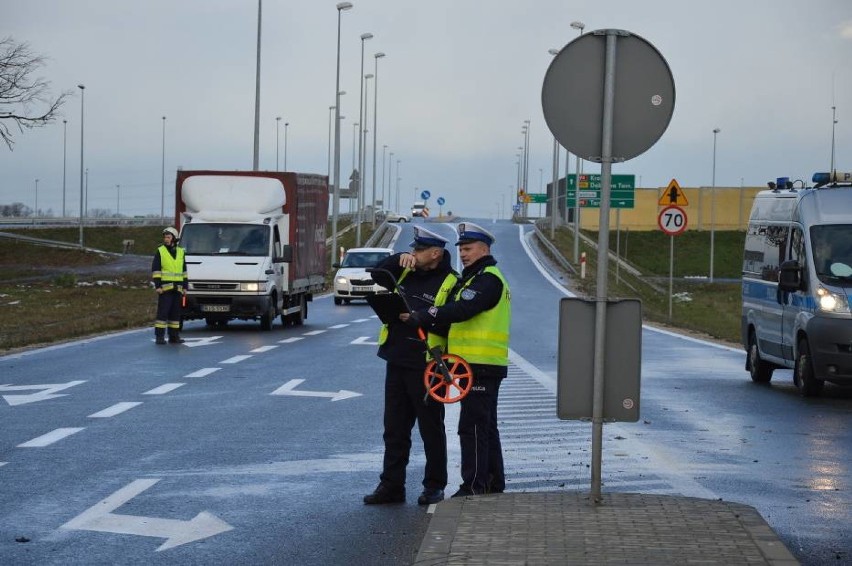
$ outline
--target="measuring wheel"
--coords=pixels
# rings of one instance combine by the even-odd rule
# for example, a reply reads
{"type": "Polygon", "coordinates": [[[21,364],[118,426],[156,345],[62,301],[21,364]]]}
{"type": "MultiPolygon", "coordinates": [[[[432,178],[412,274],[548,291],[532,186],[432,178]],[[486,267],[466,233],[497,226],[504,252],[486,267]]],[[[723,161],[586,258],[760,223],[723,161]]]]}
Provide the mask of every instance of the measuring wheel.
{"type": "Polygon", "coordinates": [[[442,370],[438,362],[434,360],[430,361],[424,373],[424,382],[429,396],[442,403],[455,403],[465,397],[469,392],[473,383],[473,374],[470,365],[461,357],[451,354],[443,354],[440,362],[446,367],[446,375],[442,370]]]}

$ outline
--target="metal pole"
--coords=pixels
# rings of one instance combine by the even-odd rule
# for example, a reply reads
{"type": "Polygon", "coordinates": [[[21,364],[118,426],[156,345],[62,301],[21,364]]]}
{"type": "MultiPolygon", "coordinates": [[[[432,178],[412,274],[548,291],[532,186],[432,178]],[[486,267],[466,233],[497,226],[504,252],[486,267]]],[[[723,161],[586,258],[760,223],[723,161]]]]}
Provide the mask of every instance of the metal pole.
{"type": "MultiPolygon", "coordinates": [[[[579,191],[581,160],[578,154],[576,160],[575,196],[574,215],[573,260],[575,264],[579,264],[579,250],[580,234],[579,230],[581,218],[581,213],[579,191]]],[[[582,36],[585,26],[584,22],[572,21],[569,26],[579,31],[579,36],[582,36]]],[[[570,159],[570,154],[566,148],[566,193],[568,184],[568,174],[570,159]]],[[[565,213],[567,222],[567,202],[565,213]]]]}
{"type": "Polygon", "coordinates": [[[117,195],[117,204],[116,217],[120,217],[120,185],[116,183],[117,195]]]}
{"type": "MultiPolygon", "coordinates": [[[[394,159],[394,152],[389,152],[388,167],[387,174],[388,172],[388,192],[391,193],[393,192],[393,187],[392,174],[394,159]]],[[[396,190],[396,200],[395,198],[397,208],[401,209],[397,212],[400,212],[402,209],[399,202],[399,194],[396,190]]]]}
{"type": "MultiPolygon", "coordinates": [[[[363,115],[364,127],[362,128],[363,134],[363,150],[361,156],[361,161],[358,166],[363,172],[363,196],[365,202],[368,176],[367,178],[367,164],[368,142],[368,135],[369,131],[366,126],[369,120],[368,112],[369,102],[369,79],[373,78],[373,75],[368,73],[364,78],[365,86],[364,99],[364,117],[363,115]]],[[[375,208],[374,203],[371,204],[370,220],[371,224],[374,222],[375,208]]]]}
{"type": "Polygon", "coordinates": [[[276,161],[275,172],[279,171],[279,128],[281,117],[279,116],[275,118],[276,122],[276,161]]]}
{"type": "MultiPolygon", "coordinates": [[[[362,198],[362,189],[365,176],[361,170],[362,156],[362,136],[358,135],[358,162],[359,176],[357,202],[357,208],[356,245],[361,246],[361,228],[363,203],[362,198]]],[[[364,49],[366,40],[372,38],[372,34],[366,33],[361,35],[361,68],[359,78],[360,91],[359,104],[359,126],[363,131],[364,103],[364,49]]]]}
{"type": "Polygon", "coordinates": [[[549,197],[550,205],[550,238],[555,239],[556,217],[558,206],[558,185],[559,163],[559,146],[555,137],[553,138],[552,183],[549,197]]]}
{"type": "Polygon", "coordinates": [[[164,214],[164,172],[165,150],[165,134],[166,116],[162,116],[162,143],[161,166],[161,218],[163,221],[165,217],[164,214]]]}
{"type": "Polygon", "coordinates": [[[831,154],[830,169],[829,171],[830,175],[834,173],[835,167],[835,125],[837,124],[836,115],[836,107],[832,106],[832,129],[831,150],[831,154]]]}
{"type": "Polygon", "coordinates": [[[285,122],[285,130],[284,153],[284,171],[288,171],[288,132],[289,122],[285,122]]]}
{"type": "MultiPolygon", "coordinates": [[[[386,155],[387,145],[383,145],[382,171],[382,201],[385,202],[385,169],[386,155]]],[[[398,202],[397,205],[397,209],[392,209],[398,212],[398,202]]],[[[388,203],[391,200],[388,194],[388,203]]],[[[388,208],[392,208],[389,205],[388,208]]]]}
{"type": "Polygon", "coordinates": [[[715,185],[716,163],[716,145],[717,135],[720,131],[719,127],[713,130],[713,158],[712,175],[711,198],[710,209],[711,207],[711,217],[710,221],[711,225],[710,250],[710,265],[709,282],[714,283],[714,251],[715,229],[715,185]]]}
{"type": "Polygon", "coordinates": [[[674,253],[674,237],[673,234],[670,238],[670,267],[668,307],[668,319],[671,323],[672,317],[673,288],[673,275],[674,253]]]}
{"type": "Polygon", "coordinates": [[[610,207],[613,118],[614,110],[615,84],[616,46],[617,37],[614,30],[607,32],[606,42],[602,139],[600,224],[599,228],[596,297],[596,313],[594,355],[594,364],[592,454],[591,498],[594,504],[599,504],[601,500],[601,476],[604,388],[604,359],[608,281],[609,214],[610,207]]]}
{"type": "Polygon", "coordinates": [[[523,205],[524,215],[527,218],[529,214],[526,199],[529,192],[529,147],[530,125],[530,119],[525,120],[526,130],[525,135],[524,180],[525,197],[523,205]]]}
{"type": "MultiPolygon", "coordinates": [[[[374,104],[373,137],[373,155],[372,178],[372,199],[373,203],[372,224],[373,229],[375,229],[376,223],[375,211],[376,203],[376,174],[377,156],[376,152],[377,138],[377,110],[378,88],[378,59],[385,56],[382,52],[374,54],[375,71],[374,78],[374,104]]],[[[388,208],[384,200],[384,196],[382,194],[382,208],[388,208]]]]}
{"type": "Polygon", "coordinates": [[[256,80],[255,114],[254,125],[254,142],[253,165],[253,171],[259,170],[259,132],[260,110],[260,81],[261,59],[261,8],[262,0],[258,0],[258,12],[257,43],[256,80]]]}
{"type": "Polygon", "coordinates": [[[79,244],[81,248],[84,246],[83,224],[84,190],[84,182],[83,178],[84,174],[84,97],[85,87],[82,83],[77,86],[81,91],[81,133],[80,156],[80,202],[79,225],[79,244]]]}
{"type": "Polygon", "coordinates": [[[339,211],[339,196],[340,174],[339,168],[340,154],[340,125],[339,121],[340,115],[340,46],[341,14],[343,10],[351,9],[354,6],[348,2],[342,2],[336,5],[338,12],[337,57],[335,97],[335,124],[334,175],[332,225],[332,252],[330,255],[330,264],[336,263],[337,250],[337,230],[339,211]]]}
{"type": "Polygon", "coordinates": [[[335,108],[335,106],[329,106],[329,133],[328,142],[327,177],[331,179],[332,142],[333,134],[333,125],[334,115],[333,111],[335,108]]]}
{"type": "Polygon", "coordinates": [[[63,218],[67,215],[66,202],[66,173],[67,151],[67,120],[63,120],[63,190],[62,213],[63,218]]]}
{"type": "Polygon", "coordinates": [[[39,179],[35,178],[35,203],[33,216],[35,219],[38,215],[38,185],[39,179]]]}

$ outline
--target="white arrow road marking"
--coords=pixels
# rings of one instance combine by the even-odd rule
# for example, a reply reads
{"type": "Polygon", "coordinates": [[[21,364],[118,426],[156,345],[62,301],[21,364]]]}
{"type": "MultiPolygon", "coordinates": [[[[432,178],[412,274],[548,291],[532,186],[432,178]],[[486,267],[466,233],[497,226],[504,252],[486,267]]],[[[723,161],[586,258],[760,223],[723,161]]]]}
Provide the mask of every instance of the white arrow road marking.
{"type": "Polygon", "coordinates": [[[378,341],[371,341],[371,337],[367,336],[363,336],[355,339],[349,344],[360,345],[378,346],[378,341]]]}
{"type": "Polygon", "coordinates": [[[76,433],[82,431],[85,427],[79,428],[58,428],[51,432],[24,443],[18,445],[18,447],[45,447],[76,433]]]}
{"type": "Polygon", "coordinates": [[[313,336],[321,334],[326,332],[328,330],[314,330],[307,332],[303,333],[303,336],[313,336]]]}
{"type": "Polygon", "coordinates": [[[361,396],[361,393],[345,390],[341,390],[337,392],[301,391],[293,390],[299,385],[305,381],[304,379],[292,379],[271,393],[269,395],[283,395],[294,396],[317,397],[329,397],[332,401],[336,401],[361,396]]]}
{"type": "Polygon", "coordinates": [[[185,341],[183,345],[189,347],[193,347],[215,345],[213,342],[223,337],[221,336],[213,336],[209,337],[184,337],[185,341]]]}
{"type": "Polygon", "coordinates": [[[257,349],[250,350],[250,352],[255,353],[262,353],[278,348],[278,346],[274,345],[267,345],[269,346],[264,346],[256,348],[257,349]]]}
{"type": "Polygon", "coordinates": [[[115,416],[137,406],[142,404],[142,402],[119,402],[119,403],[88,416],[88,418],[107,418],[115,416]]]}
{"type": "Polygon", "coordinates": [[[220,370],[222,368],[204,368],[192,373],[183,376],[187,378],[200,377],[205,377],[215,372],[220,370]]]}
{"type": "Polygon", "coordinates": [[[329,327],[329,329],[340,329],[349,326],[349,324],[339,324],[329,327]]]}
{"type": "Polygon", "coordinates": [[[143,393],[143,395],[160,395],[168,393],[184,385],[184,383],[167,383],[143,393]]]}
{"type": "Polygon", "coordinates": [[[66,394],[57,394],[56,392],[84,383],[86,380],[70,381],[63,384],[43,384],[18,386],[10,385],[0,385],[0,392],[9,391],[43,390],[35,393],[20,395],[4,395],[3,399],[11,406],[19,405],[46,400],[68,395],[66,394]]]}
{"type": "Polygon", "coordinates": [[[226,359],[218,363],[227,364],[235,364],[250,358],[254,356],[248,355],[239,355],[226,359]]]}
{"type": "Polygon", "coordinates": [[[278,342],[284,344],[288,343],[292,343],[304,339],[303,337],[292,337],[291,338],[283,339],[278,342]]]}
{"type": "Polygon", "coordinates": [[[59,528],[70,530],[84,530],[155,537],[168,539],[156,551],[160,551],[213,536],[233,529],[233,527],[212,514],[203,511],[188,521],[143,516],[121,515],[111,512],[158,482],[159,478],[135,480],[85,511],[59,528]]]}

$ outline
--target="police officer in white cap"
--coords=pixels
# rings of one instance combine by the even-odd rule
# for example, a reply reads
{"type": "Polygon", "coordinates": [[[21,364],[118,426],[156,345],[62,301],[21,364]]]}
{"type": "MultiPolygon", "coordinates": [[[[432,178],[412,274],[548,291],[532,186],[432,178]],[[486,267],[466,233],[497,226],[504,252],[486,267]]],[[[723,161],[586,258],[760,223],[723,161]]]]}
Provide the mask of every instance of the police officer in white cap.
{"type": "MultiPolygon", "coordinates": [[[[375,491],[363,497],[365,505],[405,502],[406,467],[409,460],[413,424],[417,421],[424,447],[426,462],[418,504],[425,505],[443,501],[447,478],[447,451],[444,421],[444,405],[430,397],[424,402],[426,392],[423,376],[427,362],[426,347],[418,336],[416,328],[399,321],[384,326],[380,332],[378,356],[386,360],[384,426],[385,451],[380,482],[375,491]]],[[[445,248],[448,241],[436,233],[416,225],[411,251],[392,255],[375,266],[388,272],[374,271],[371,276],[379,284],[389,289],[403,292],[411,308],[419,307],[428,308],[445,303],[458,279],[458,274],[452,270],[449,253],[445,248]]],[[[430,346],[439,344],[445,347],[447,328],[425,328],[430,346]]]]}
{"type": "Polygon", "coordinates": [[[458,225],[458,242],[460,258],[464,267],[461,278],[446,305],[415,309],[408,321],[426,326],[451,324],[448,339],[448,351],[460,356],[469,362],[473,371],[473,387],[466,397],[462,399],[458,431],[460,439],[462,485],[452,497],[502,492],[505,488],[505,481],[502,450],[497,423],[497,403],[500,384],[507,374],[509,334],[511,318],[510,289],[489,249],[496,239],[489,231],[474,223],[464,222],[458,225]]]}

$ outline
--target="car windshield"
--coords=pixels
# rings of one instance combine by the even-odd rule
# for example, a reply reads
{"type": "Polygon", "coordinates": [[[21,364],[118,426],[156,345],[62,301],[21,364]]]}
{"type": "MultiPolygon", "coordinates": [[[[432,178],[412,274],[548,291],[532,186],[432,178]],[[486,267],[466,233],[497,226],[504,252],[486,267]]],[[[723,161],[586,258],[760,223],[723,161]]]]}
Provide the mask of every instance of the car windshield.
{"type": "Polygon", "coordinates": [[[812,227],[810,231],[814,263],[817,275],[823,281],[827,279],[836,280],[840,279],[848,281],[852,280],[852,225],[821,225],[812,227]]]}
{"type": "Polygon", "coordinates": [[[347,268],[363,268],[374,267],[382,260],[388,257],[391,254],[387,252],[352,252],[346,254],[340,267],[347,268]]]}
{"type": "Polygon", "coordinates": [[[180,245],[186,250],[187,255],[228,255],[265,256],[269,253],[270,227],[266,225],[242,224],[186,224],[181,235],[180,245]]]}

